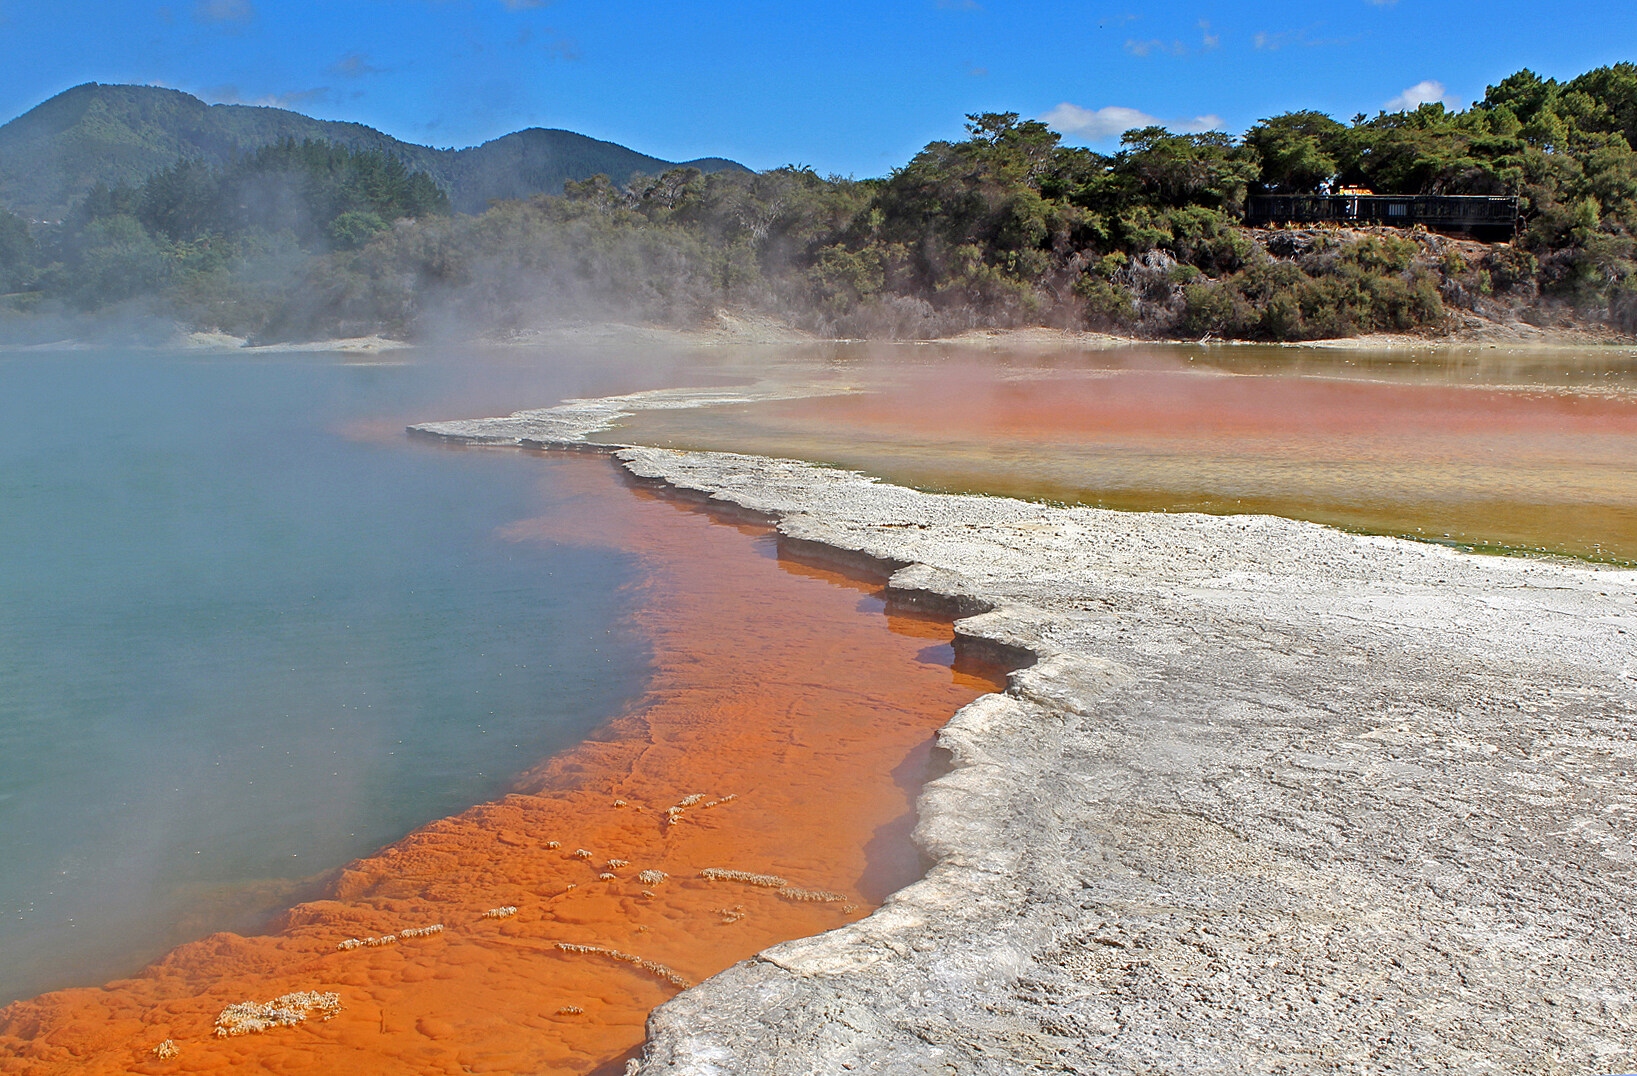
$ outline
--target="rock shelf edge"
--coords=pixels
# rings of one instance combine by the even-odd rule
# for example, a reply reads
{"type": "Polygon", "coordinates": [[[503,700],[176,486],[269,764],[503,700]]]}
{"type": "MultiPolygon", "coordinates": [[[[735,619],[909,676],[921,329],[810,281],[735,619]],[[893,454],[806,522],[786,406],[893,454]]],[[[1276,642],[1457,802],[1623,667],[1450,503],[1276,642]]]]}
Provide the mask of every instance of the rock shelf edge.
{"type": "MultiPolygon", "coordinates": [[[[636,1073],[1581,1073],[1637,1070],[1637,572],[1576,562],[1485,556],[1270,517],[1128,513],[913,491],[845,471],[762,457],[601,445],[633,476],[774,521],[781,541],[885,565],[895,595],[956,611],[958,640],[1034,659],[1007,687],[960,709],[938,736],[951,770],[923,789],[915,838],[934,865],[862,922],[769,949],[682,993],[652,1013],[636,1073]]],[[[756,386],[744,392],[667,390],[524,412],[503,419],[424,424],[411,432],[491,445],[590,449],[584,438],[630,411],[821,391],[756,386]]]]}

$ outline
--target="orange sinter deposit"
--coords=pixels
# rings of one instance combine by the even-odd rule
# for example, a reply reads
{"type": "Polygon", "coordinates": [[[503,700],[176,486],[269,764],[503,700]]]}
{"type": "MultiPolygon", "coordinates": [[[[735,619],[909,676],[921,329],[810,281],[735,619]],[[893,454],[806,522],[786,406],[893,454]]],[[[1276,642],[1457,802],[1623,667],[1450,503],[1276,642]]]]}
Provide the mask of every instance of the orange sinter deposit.
{"type": "Polygon", "coordinates": [[[618,1064],[640,1044],[645,1014],[680,990],[778,941],[821,932],[862,916],[921,869],[909,839],[914,797],[932,765],[932,736],[958,707],[999,685],[995,670],[954,671],[949,622],[885,610],[877,581],[779,558],[767,528],[728,523],[650,491],[629,488],[604,458],[557,455],[541,462],[571,473],[584,502],[575,523],[519,522],[507,536],[518,541],[595,542],[623,547],[645,565],[635,614],[652,647],[655,674],[644,697],[596,737],[521,778],[513,794],[430,825],[340,872],[324,899],[296,906],[268,936],[218,934],[181,947],[131,980],[44,995],[0,1010],[0,1073],[249,1072],[324,1073],[591,1072],[618,1064]]]}

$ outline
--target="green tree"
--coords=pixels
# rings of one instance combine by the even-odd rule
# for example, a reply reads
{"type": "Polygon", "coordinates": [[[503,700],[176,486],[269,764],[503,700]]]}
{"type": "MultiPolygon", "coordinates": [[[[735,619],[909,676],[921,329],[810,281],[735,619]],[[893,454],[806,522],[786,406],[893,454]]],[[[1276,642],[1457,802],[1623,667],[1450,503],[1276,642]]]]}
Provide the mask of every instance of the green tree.
{"type": "Polygon", "coordinates": [[[143,183],[136,194],[135,215],[152,234],[161,235],[173,241],[189,241],[214,231],[222,231],[221,179],[216,172],[201,161],[184,160],[153,175],[143,183]]]}
{"type": "Polygon", "coordinates": [[[40,269],[40,252],[24,221],[8,211],[0,210],[0,295],[22,290],[34,284],[40,269]]]}
{"type": "Polygon", "coordinates": [[[1637,64],[1623,62],[1592,70],[1570,81],[1564,89],[1582,95],[1588,100],[1596,103],[1600,127],[1610,133],[1618,133],[1629,146],[1637,146],[1637,64]]]}
{"type": "Polygon", "coordinates": [[[328,232],[334,248],[340,250],[354,250],[364,245],[389,226],[377,213],[367,210],[348,210],[341,213],[330,222],[328,232]]]}
{"type": "Polygon", "coordinates": [[[1243,205],[1248,185],[1259,173],[1255,152],[1222,133],[1174,134],[1162,127],[1153,126],[1126,132],[1122,137],[1122,148],[1113,165],[1114,170],[1130,176],[1151,202],[1159,206],[1204,205],[1238,211],[1243,205]]]}
{"type": "Polygon", "coordinates": [[[1320,183],[1339,172],[1338,161],[1332,148],[1340,143],[1347,129],[1329,116],[1312,110],[1285,114],[1261,121],[1247,131],[1244,141],[1256,153],[1260,163],[1259,184],[1263,190],[1278,193],[1301,193],[1317,191],[1320,183]]]}
{"type": "Polygon", "coordinates": [[[80,236],[81,252],[73,268],[71,290],[76,301],[86,309],[157,293],[169,279],[169,268],[164,249],[147,231],[136,217],[128,214],[117,214],[92,221],[80,236]]]}

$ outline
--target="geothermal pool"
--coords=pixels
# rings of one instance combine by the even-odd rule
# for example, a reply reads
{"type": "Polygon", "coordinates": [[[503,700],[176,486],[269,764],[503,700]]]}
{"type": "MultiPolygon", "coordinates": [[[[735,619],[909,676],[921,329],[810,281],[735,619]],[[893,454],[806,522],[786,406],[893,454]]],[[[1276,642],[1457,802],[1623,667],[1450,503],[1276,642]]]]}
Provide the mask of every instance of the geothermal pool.
{"type": "MultiPolygon", "coordinates": [[[[859,918],[921,870],[908,835],[934,732],[964,702],[999,685],[996,671],[956,665],[948,622],[884,607],[876,580],[782,557],[764,528],[719,520],[629,486],[607,458],[466,451],[403,438],[407,418],[497,410],[481,393],[536,399],[628,388],[618,363],[526,370],[421,354],[402,364],[365,366],[330,359],[110,355],[23,357],[2,368],[11,391],[6,617],[6,875],[17,915],[4,941],[11,995],[114,979],[191,937],[138,979],[47,994],[0,1012],[0,1071],[128,1071],[170,1039],[194,1069],[319,1064],[346,1071],[591,1070],[636,1046],[647,1011],[679,988],[773,943],[859,918]],[[225,1006],[309,989],[346,998],[326,1037],[215,1039],[212,1025],[225,1006]],[[384,953],[337,944],[436,924],[445,927],[384,953]],[[88,449],[80,424],[108,433],[88,449]],[[609,954],[637,954],[661,974],[609,954]]],[[[688,383],[726,375],[694,363],[688,383]]],[[[668,371],[648,366],[639,384],[663,383],[668,371]]]]}
{"type": "Polygon", "coordinates": [[[0,355],[0,968],[0,1001],[133,971],[177,942],[223,927],[247,928],[300,893],[305,880],[436,818],[497,794],[513,775],[579,738],[643,685],[645,644],[618,624],[633,566],[621,551],[590,544],[550,546],[506,541],[496,530],[518,519],[577,510],[550,464],[516,458],[470,458],[405,444],[395,415],[434,407],[487,406],[484,391],[553,394],[626,385],[626,373],[569,362],[544,373],[497,359],[423,356],[413,364],[306,356],[168,355],[132,351],[0,355]]]}
{"type": "Polygon", "coordinates": [[[934,731],[965,701],[1000,684],[1000,671],[956,663],[947,622],[885,607],[876,580],[788,558],[760,526],[724,520],[631,485],[600,457],[463,449],[406,440],[403,425],[669,385],[807,380],[837,391],[803,400],[634,415],[605,439],[805,457],[859,468],[908,484],[1144,509],[1267,512],[1478,547],[1637,561],[1637,378],[1628,354],[1378,355],[1262,349],[1135,348],[1084,354],[831,346],[689,357],[555,352],[407,352],[360,363],[341,357],[98,353],[0,355],[0,863],[0,1001],[118,978],[191,938],[142,978],[48,995],[0,1013],[0,1071],[129,1071],[173,1038],[194,1068],[323,1066],[340,1071],[594,1071],[639,1043],[644,1014],[679,988],[781,939],[818,932],[863,915],[919,870],[908,834],[934,731]],[[333,989],[345,1005],[334,1020],[283,1033],[214,1040],[211,1023],[227,1003],[333,989]],[[436,923],[445,930],[359,951],[337,944],[436,923]]]}
{"type": "Polygon", "coordinates": [[[932,345],[919,349],[840,348],[833,359],[855,378],[860,394],[692,410],[643,411],[598,439],[799,458],[834,463],[922,489],[989,493],[1121,509],[1268,514],[1482,549],[1555,553],[1629,563],[1637,557],[1637,352],[1500,350],[1384,352],[1255,347],[1135,346],[1094,353],[988,353],[932,345]]]}

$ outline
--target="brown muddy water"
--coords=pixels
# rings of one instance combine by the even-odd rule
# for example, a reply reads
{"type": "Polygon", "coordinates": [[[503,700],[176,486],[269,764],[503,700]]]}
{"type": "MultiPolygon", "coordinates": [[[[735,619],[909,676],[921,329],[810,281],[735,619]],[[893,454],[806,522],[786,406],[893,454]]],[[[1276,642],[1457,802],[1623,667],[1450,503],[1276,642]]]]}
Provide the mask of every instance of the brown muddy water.
{"type": "Polygon", "coordinates": [[[700,410],[639,413],[603,440],[801,458],[851,468],[922,489],[990,493],[1119,509],[1270,514],[1499,552],[1544,552],[1626,563],[1637,562],[1637,352],[1616,349],[1369,352],[1296,348],[1168,346],[1081,353],[1027,354],[922,347],[836,349],[830,362],[850,375],[855,394],[700,410]]]}

